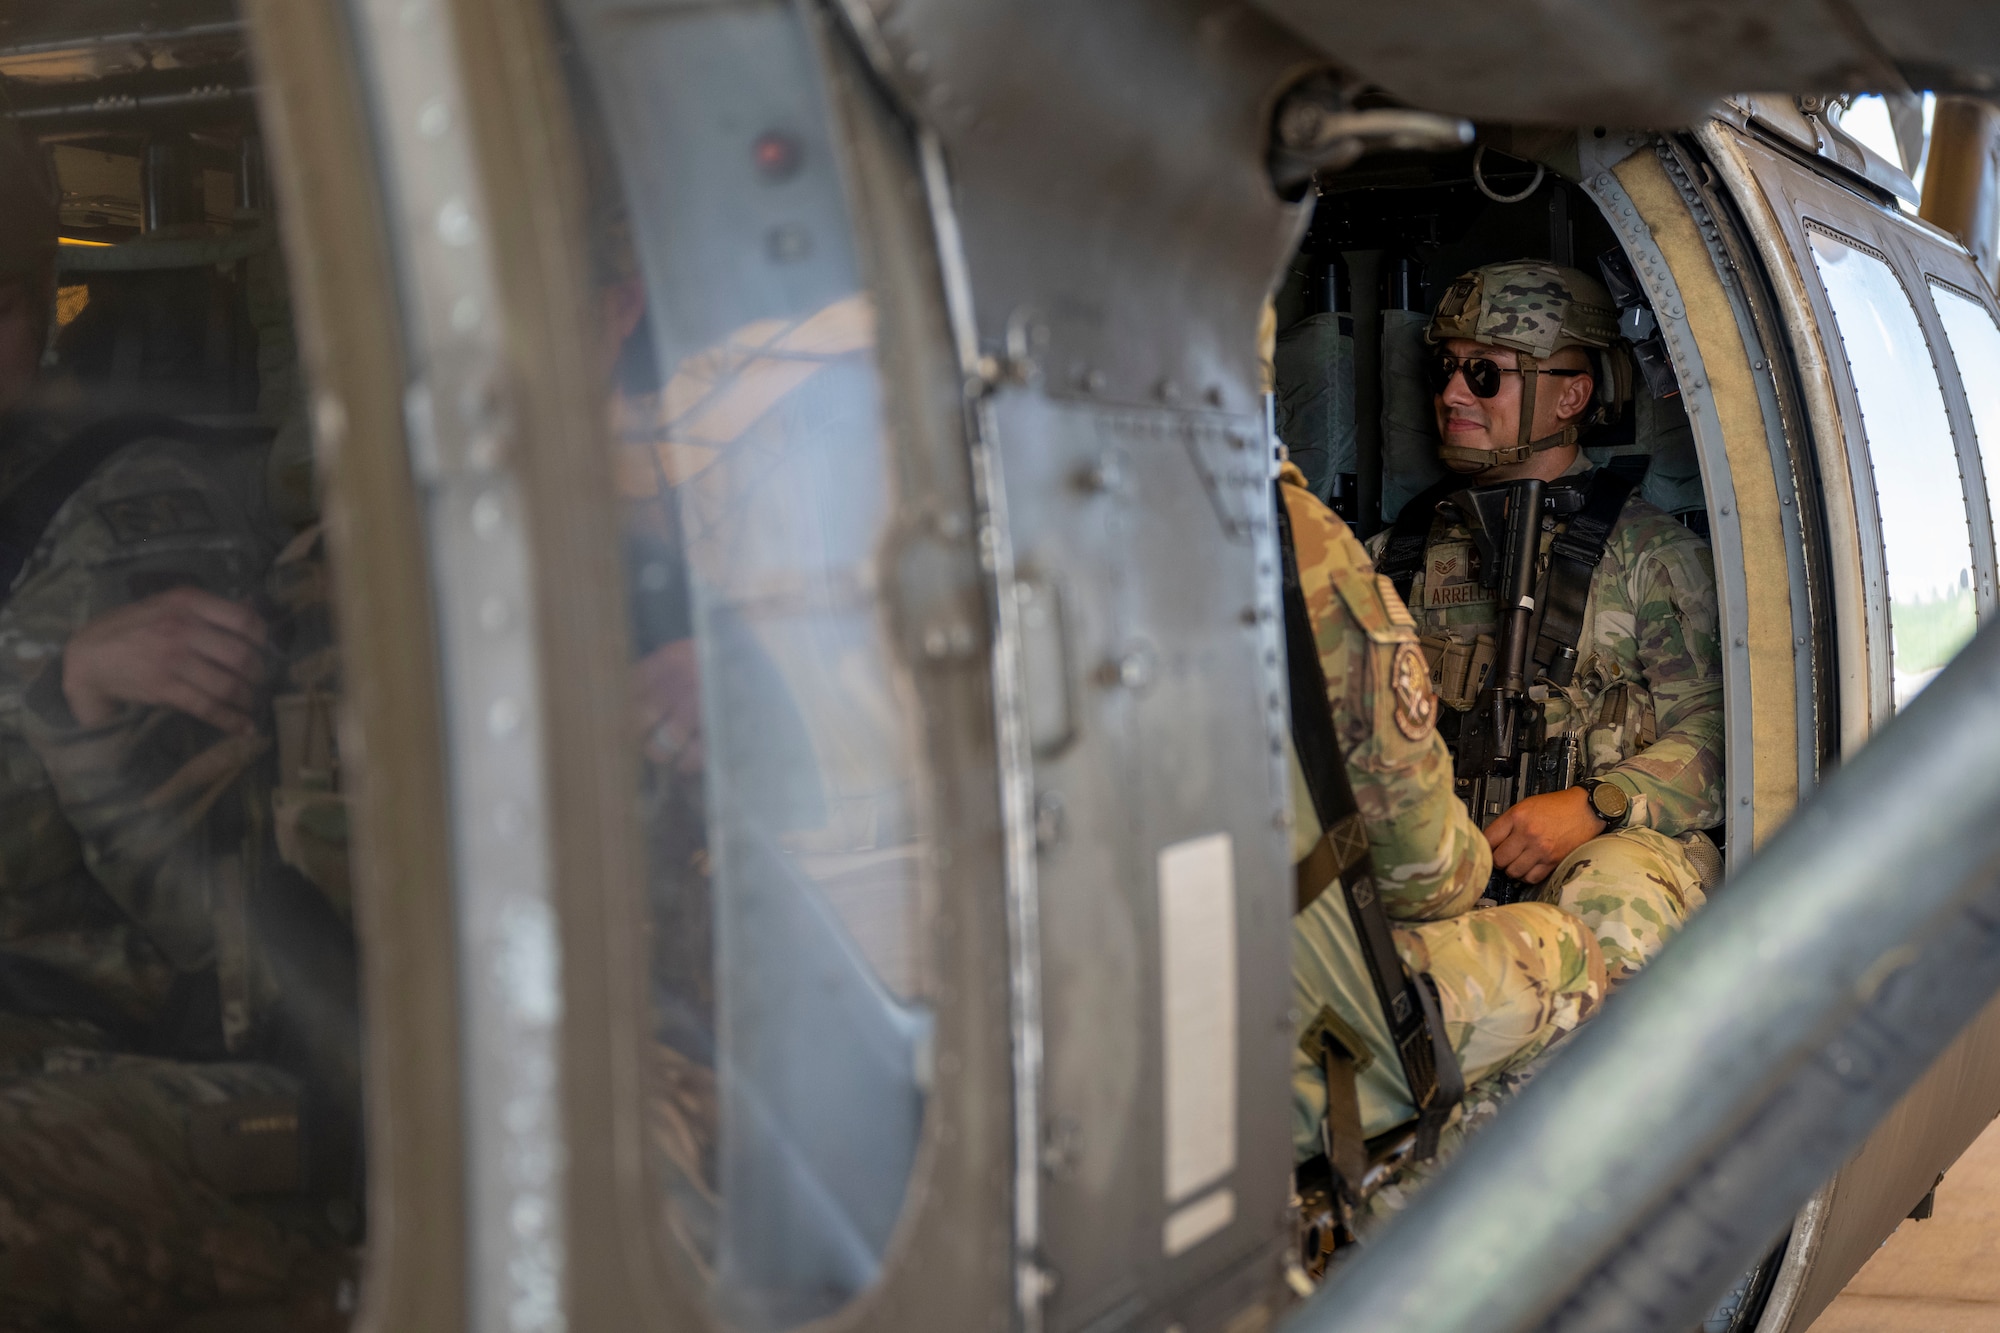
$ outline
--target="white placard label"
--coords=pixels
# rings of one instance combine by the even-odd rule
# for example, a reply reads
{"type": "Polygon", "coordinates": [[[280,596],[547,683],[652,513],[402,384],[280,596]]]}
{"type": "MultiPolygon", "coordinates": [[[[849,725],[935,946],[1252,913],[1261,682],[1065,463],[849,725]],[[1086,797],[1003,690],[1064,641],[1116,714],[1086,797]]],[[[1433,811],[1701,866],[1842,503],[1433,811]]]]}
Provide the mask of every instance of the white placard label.
{"type": "Polygon", "coordinates": [[[1164,1170],[1165,1196],[1170,1203],[1186,1200],[1231,1173],[1235,1164],[1237,1121],[1237,944],[1232,839],[1218,832],[1163,848],[1158,857],[1159,910],[1162,965],[1164,1170]]]}
{"type": "Polygon", "coordinates": [[[1177,1256],[1228,1226],[1235,1216],[1235,1201],[1233,1190],[1223,1187],[1171,1213],[1166,1219],[1163,1229],[1163,1250],[1168,1257],[1177,1256]]]}

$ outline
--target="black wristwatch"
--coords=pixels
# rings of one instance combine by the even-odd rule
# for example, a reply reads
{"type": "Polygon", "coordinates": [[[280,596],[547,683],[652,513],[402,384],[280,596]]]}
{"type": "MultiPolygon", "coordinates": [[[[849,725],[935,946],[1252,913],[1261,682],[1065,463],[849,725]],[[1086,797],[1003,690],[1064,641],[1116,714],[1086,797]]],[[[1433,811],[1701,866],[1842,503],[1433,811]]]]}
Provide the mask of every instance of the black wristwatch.
{"type": "Polygon", "coordinates": [[[1585,794],[1594,814],[1605,823],[1607,832],[1623,826],[1630,812],[1631,797],[1623,788],[1606,780],[1597,778],[1584,778],[1576,784],[1585,794]]]}

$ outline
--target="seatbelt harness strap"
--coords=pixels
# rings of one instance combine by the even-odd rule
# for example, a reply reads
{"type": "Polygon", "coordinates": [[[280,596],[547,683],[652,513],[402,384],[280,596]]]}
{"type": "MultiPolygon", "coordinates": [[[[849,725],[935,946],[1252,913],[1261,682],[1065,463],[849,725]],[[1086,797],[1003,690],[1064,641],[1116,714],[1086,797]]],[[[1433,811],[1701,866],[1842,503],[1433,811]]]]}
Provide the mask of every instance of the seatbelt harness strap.
{"type": "MultiPolygon", "coordinates": [[[[1435,1155],[1439,1135],[1464,1092],[1463,1079],[1428,978],[1411,976],[1404,968],[1379,896],[1365,829],[1333,723],[1326,683],[1301,583],[1286,503],[1281,490],[1273,495],[1282,560],[1282,579],[1293,743],[1322,829],[1369,975],[1388,1025],[1418,1118],[1415,1157],[1423,1161],[1435,1155]]],[[[1346,1092],[1329,1088],[1329,1105],[1346,1092]]],[[[1326,1065],[1330,1077],[1340,1062],[1326,1065]]],[[[1358,1193],[1359,1179],[1346,1183],[1358,1193]]],[[[1344,1154],[1329,1153],[1330,1160],[1339,1161],[1344,1154]]]]}
{"type": "Polygon", "coordinates": [[[1324,1150],[1331,1167],[1358,1203],[1358,1191],[1367,1173],[1368,1151],[1359,1104],[1358,1081],[1359,1064],[1340,1041],[1327,1034],[1321,1034],[1318,1055],[1327,1091],[1324,1150]]]}
{"type": "Polygon", "coordinates": [[[1466,478],[1454,475],[1440,481],[1405,503],[1390,531],[1381,559],[1377,563],[1377,573],[1389,577],[1403,601],[1408,601],[1417,571],[1422,567],[1437,506],[1449,497],[1466,488],[1466,478]]]}
{"type": "Polygon", "coordinates": [[[1597,565],[1601,562],[1619,517],[1632,492],[1641,483],[1650,461],[1645,455],[1626,455],[1614,458],[1596,470],[1586,489],[1582,506],[1551,544],[1538,631],[1531,653],[1536,676],[1566,687],[1574,676],[1586,605],[1597,565]]]}

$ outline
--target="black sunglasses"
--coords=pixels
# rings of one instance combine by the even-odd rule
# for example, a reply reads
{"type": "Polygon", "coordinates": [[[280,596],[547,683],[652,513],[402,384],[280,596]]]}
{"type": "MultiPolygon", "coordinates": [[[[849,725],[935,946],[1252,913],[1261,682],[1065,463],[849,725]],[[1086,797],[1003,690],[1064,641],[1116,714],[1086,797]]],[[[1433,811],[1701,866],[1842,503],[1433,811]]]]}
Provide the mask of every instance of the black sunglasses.
{"type": "MultiPolygon", "coordinates": [[[[1481,399],[1490,399],[1498,393],[1503,375],[1524,373],[1519,367],[1504,367],[1487,357],[1462,358],[1441,351],[1435,355],[1428,367],[1427,376],[1433,395],[1442,394],[1456,375],[1463,371],[1467,387],[1472,394],[1481,399]]],[[[1573,377],[1590,373],[1579,369],[1538,369],[1533,373],[1561,377],[1573,377]]]]}

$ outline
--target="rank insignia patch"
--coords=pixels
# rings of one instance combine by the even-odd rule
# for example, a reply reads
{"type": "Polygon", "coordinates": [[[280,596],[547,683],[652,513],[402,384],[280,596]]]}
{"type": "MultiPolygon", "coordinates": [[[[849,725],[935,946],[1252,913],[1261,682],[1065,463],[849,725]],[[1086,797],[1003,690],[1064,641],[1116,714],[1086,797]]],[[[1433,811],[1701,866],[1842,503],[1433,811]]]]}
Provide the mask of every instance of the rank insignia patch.
{"type": "Polygon", "coordinates": [[[99,506],[98,511],[120,545],[133,545],[166,538],[216,532],[217,525],[205,501],[199,492],[190,489],[158,492],[113,501],[99,506]]]}
{"type": "Polygon", "coordinates": [[[1435,726],[1437,706],[1430,689],[1430,674],[1426,660],[1418,644],[1406,642],[1398,646],[1392,662],[1390,686],[1394,697],[1394,717],[1399,730],[1410,740],[1421,740],[1435,726]]]}

